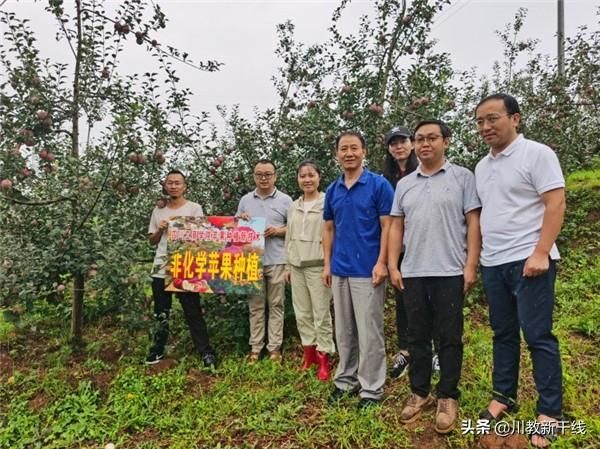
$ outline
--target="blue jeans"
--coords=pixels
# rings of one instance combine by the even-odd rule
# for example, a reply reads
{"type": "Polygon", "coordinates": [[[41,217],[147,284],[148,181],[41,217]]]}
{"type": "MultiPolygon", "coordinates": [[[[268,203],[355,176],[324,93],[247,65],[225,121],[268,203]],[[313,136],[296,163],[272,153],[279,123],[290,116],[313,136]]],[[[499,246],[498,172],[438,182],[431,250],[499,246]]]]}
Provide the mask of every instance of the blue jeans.
{"type": "Polygon", "coordinates": [[[510,407],[516,404],[519,372],[520,348],[520,328],[528,347],[532,360],[534,379],[539,397],[536,408],[537,413],[555,417],[562,417],[562,373],[558,341],[552,333],[552,317],[554,301],[554,284],[556,276],[556,266],[554,261],[550,261],[549,270],[541,276],[524,278],[522,274],[525,259],[492,267],[481,267],[483,284],[489,305],[489,318],[493,333],[493,379],[494,398],[510,407]]]}

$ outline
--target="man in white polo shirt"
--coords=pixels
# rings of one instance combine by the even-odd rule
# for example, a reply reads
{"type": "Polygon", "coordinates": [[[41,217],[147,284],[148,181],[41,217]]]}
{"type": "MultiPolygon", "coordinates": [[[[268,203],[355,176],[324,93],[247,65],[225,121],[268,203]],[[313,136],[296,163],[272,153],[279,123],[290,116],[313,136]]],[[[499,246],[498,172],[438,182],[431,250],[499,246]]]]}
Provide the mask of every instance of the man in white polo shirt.
{"type": "MultiPolygon", "coordinates": [[[[480,417],[493,420],[516,409],[519,371],[521,328],[531,356],[534,378],[539,397],[536,409],[538,422],[561,420],[562,414],[562,376],[558,341],[552,333],[552,320],[556,271],[555,260],[560,257],[555,242],[563,221],[565,207],[564,180],[556,154],[547,146],[527,139],[518,133],[521,117],[518,102],[510,95],[496,94],[484,98],[476,107],[475,118],[479,133],[491,151],[479,162],[475,170],[477,191],[482,203],[481,222],[482,239],[481,266],[483,284],[489,304],[490,323],[493,330],[493,399],[480,417]]],[[[546,424],[531,436],[533,447],[547,447],[556,436],[556,426],[546,424]]]]}

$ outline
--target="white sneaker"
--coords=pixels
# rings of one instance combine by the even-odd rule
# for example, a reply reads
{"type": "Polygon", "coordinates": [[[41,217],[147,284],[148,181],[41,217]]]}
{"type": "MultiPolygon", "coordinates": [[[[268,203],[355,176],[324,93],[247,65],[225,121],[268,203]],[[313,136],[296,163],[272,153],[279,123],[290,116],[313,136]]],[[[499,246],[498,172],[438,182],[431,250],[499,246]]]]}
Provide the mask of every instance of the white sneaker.
{"type": "Polygon", "coordinates": [[[438,372],[440,371],[439,357],[437,353],[434,353],[432,357],[432,370],[438,372]]]}

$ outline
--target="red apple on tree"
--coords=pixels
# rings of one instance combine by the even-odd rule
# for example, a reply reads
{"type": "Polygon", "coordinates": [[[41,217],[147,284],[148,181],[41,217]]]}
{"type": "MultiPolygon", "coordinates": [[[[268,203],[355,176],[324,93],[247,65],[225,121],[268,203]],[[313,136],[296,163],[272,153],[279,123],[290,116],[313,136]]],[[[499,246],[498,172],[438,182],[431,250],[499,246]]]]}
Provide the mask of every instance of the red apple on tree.
{"type": "Polygon", "coordinates": [[[4,179],[0,181],[0,189],[5,190],[9,190],[11,189],[13,184],[11,180],[9,179],[4,179]]]}
{"type": "Polygon", "coordinates": [[[382,106],[375,103],[373,103],[368,106],[368,110],[373,113],[376,114],[382,114],[383,112],[383,108],[382,106]]]}
{"type": "Polygon", "coordinates": [[[49,114],[47,111],[41,109],[36,111],[36,116],[38,120],[42,121],[48,118],[49,114]]]}

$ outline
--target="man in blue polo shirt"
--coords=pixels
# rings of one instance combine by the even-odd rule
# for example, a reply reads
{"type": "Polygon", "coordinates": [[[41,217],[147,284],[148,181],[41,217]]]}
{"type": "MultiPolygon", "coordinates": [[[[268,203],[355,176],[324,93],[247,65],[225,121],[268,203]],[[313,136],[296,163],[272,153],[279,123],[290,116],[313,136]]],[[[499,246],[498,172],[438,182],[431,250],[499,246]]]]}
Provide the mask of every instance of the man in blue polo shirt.
{"type": "Polygon", "coordinates": [[[325,222],[323,237],[324,263],[323,279],[325,284],[332,289],[334,302],[336,341],[338,346],[339,362],[334,379],[335,388],[329,398],[330,405],[336,403],[345,395],[358,392],[361,398],[359,408],[365,408],[378,404],[382,396],[386,373],[385,348],[383,324],[383,308],[385,297],[386,262],[387,252],[386,248],[393,191],[386,179],[369,171],[362,166],[366,155],[366,145],[364,137],[359,132],[349,131],[341,134],[336,141],[336,155],[344,173],[327,188],[323,215],[325,222]]]}

